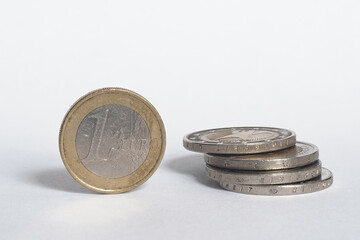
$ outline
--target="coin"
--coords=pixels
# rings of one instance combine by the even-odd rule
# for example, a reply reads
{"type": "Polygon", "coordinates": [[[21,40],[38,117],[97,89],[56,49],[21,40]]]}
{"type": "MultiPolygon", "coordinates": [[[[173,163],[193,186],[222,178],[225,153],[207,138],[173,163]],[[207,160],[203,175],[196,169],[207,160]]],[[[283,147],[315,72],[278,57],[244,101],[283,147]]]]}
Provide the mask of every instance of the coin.
{"type": "Polygon", "coordinates": [[[318,149],[315,145],[301,142],[297,142],[295,146],[287,149],[274,152],[260,154],[246,155],[225,155],[205,154],[204,158],[206,163],[213,166],[223,168],[229,169],[248,170],[268,170],[285,169],[299,167],[311,164],[319,159],[319,154],[318,149]]]}
{"type": "Polygon", "coordinates": [[[264,185],[273,184],[281,184],[299,182],[311,179],[316,177],[320,175],[321,171],[321,163],[322,162],[318,161],[314,163],[303,167],[291,169],[282,170],[264,171],[249,171],[233,170],[223,169],[211,166],[207,164],[206,169],[207,176],[217,181],[223,181],[234,184],[253,184],[255,185],[260,184],[264,185]]]}
{"type": "Polygon", "coordinates": [[[129,90],[118,88],[107,88],[94,91],[79,99],[71,108],[65,117],[61,127],[59,140],[60,152],[65,166],[72,176],[82,185],[94,191],[102,193],[121,193],[136,188],[150,178],[160,164],[164,154],[166,141],[165,129],[160,116],[154,107],[144,98],[136,93],[129,90]]]}
{"type": "Polygon", "coordinates": [[[298,183],[287,184],[273,185],[245,185],[235,184],[230,182],[224,181],[220,181],[220,186],[227,190],[246,194],[261,195],[292,195],[310,193],[320,191],[324,189],[328,188],[332,185],[333,181],[333,175],[330,170],[326,169],[327,168],[322,168],[320,176],[310,180],[298,183]]]}
{"type": "Polygon", "coordinates": [[[192,133],[184,137],[183,142],[184,147],[188,150],[203,153],[226,154],[249,154],[269,152],[280,150],[294,146],[296,142],[296,136],[294,132],[285,129],[262,127],[235,127],[233,128],[226,128],[207,130],[192,133]]]}

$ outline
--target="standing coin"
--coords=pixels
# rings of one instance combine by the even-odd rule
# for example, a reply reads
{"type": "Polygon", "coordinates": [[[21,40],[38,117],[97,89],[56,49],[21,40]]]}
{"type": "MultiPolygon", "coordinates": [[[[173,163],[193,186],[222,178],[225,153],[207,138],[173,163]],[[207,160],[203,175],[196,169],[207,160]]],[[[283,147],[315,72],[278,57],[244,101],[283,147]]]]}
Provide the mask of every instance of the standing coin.
{"type": "Polygon", "coordinates": [[[287,149],[274,152],[260,154],[246,155],[225,155],[205,154],[204,158],[206,163],[213,166],[223,168],[229,169],[248,170],[268,170],[285,169],[299,167],[311,164],[319,159],[319,154],[318,149],[315,145],[301,142],[297,142],[295,146],[287,149]]]}
{"type": "Polygon", "coordinates": [[[225,154],[251,154],[269,152],[280,150],[294,146],[296,142],[296,137],[295,133],[289,130],[283,129],[263,127],[235,127],[233,128],[225,128],[208,130],[192,133],[184,137],[183,142],[184,147],[189,150],[192,151],[204,153],[225,154]]]}
{"type": "Polygon", "coordinates": [[[244,185],[236,184],[225,181],[220,181],[220,186],[227,190],[246,194],[261,195],[292,195],[310,193],[320,191],[327,188],[331,186],[333,182],[333,176],[330,170],[326,169],[327,168],[322,168],[321,172],[321,176],[318,177],[311,180],[306,181],[299,183],[288,184],[274,185],[244,185]]]}
{"type": "Polygon", "coordinates": [[[94,91],[83,97],[74,104],[67,114],[61,127],[59,141],[61,156],[66,167],[72,176],[82,185],[94,191],[104,193],[119,193],[128,191],[137,187],[149,179],[159,166],[165,150],[166,137],[163,123],[160,116],[154,107],[145,99],[139,95],[129,90],[117,88],[108,88],[94,91]]]}
{"type": "Polygon", "coordinates": [[[316,177],[320,175],[321,171],[321,163],[322,162],[318,161],[312,164],[302,167],[291,169],[282,170],[264,171],[246,171],[234,170],[222,169],[206,165],[206,172],[208,177],[213,179],[219,182],[221,181],[234,184],[266,185],[273,184],[284,184],[289,183],[300,182],[308,180],[316,177]]]}

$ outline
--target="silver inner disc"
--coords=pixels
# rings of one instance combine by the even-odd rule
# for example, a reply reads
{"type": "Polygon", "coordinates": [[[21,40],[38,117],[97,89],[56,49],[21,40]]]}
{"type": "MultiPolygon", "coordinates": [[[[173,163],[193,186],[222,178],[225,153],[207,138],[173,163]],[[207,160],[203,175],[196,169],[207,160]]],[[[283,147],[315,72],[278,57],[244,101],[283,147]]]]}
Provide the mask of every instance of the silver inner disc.
{"type": "Polygon", "coordinates": [[[237,142],[255,142],[269,140],[273,139],[279,136],[280,135],[279,133],[265,130],[232,130],[234,131],[228,130],[230,131],[223,131],[211,133],[199,137],[203,140],[211,142],[222,142],[226,143],[237,142]]]}
{"type": "Polygon", "coordinates": [[[144,119],[135,111],[127,107],[119,105],[105,105],[94,110],[85,117],[81,123],[77,132],[76,139],[76,150],[81,161],[88,170],[97,175],[104,178],[120,178],[131,174],[143,164],[150,150],[150,131],[144,119]]]}

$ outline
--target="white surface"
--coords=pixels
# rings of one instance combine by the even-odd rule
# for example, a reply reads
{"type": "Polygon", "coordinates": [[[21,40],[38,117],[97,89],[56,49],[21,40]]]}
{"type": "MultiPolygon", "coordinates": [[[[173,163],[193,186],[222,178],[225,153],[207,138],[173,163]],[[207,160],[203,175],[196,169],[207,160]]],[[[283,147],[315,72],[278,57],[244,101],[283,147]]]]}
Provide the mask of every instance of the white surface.
{"type": "Polygon", "coordinates": [[[177,1],[1,1],[0,6],[0,73],[1,139],[0,152],[2,157],[0,171],[0,239],[258,239],[359,239],[360,209],[359,165],[360,49],[360,1],[177,1]],[[134,191],[119,195],[103,195],[92,193],[75,182],[65,170],[58,152],[58,131],[66,111],[81,96],[91,90],[110,86],[124,87],[138,92],[152,102],[162,116],[167,130],[167,150],[161,166],[148,182],[134,191]],[[206,178],[201,155],[185,151],[182,146],[182,135],[198,130],[219,127],[252,125],[281,127],[295,130],[299,140],[311,142],[319,146],[322,164],[332,170],[335,176],[335,183],[330,189],[314,194],[285,197],[248,196],[225,191],[206,178]]]}

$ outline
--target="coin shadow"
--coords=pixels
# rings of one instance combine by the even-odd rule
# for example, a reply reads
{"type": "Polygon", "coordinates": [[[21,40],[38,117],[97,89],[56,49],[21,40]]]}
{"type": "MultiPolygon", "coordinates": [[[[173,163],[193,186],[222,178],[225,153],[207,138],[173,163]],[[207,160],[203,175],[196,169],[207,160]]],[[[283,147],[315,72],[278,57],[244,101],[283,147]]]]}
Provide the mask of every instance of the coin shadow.
{"type": "MultiPolygon", "coordinates": [[[[35,185],[50,189],[67,192],[86,194],[101,194],[90,190],[86,188],[80,184],[74,179],[71,176],[65,169],[47,169],[49,170],[44,170],[33,173],[32,172],[25,182],[35,185]]],[[[132,190],[128,192],[134,192],[140,190],[144,185],[144,184],[132,190]]]]}
{"type": "Polygon", "coordinates": [[[68,172],[64,169],[59,169],[55,168],[57,169],[52,169],[44,170],[33,173],[28,177],[27,182],[42,187],[50,189],[62,191],[67,192],[77,193],[90,194],[96,194],[96,193],[82,186],[74,180],[68,172]]]}
{"type": "Polygon", "coordinates": [[[191,155],[180,157],[175,158],[167,160],[166,164],[165,164],[168,169],[177,173],[179,173],[185,175],[189,175],[193,177],[196,181],[208,187],[217,189],[221,189],[221,188],[217,183],[206,176],[205,169],[205,164],[202,155],[198,154],[191,155]]]}

